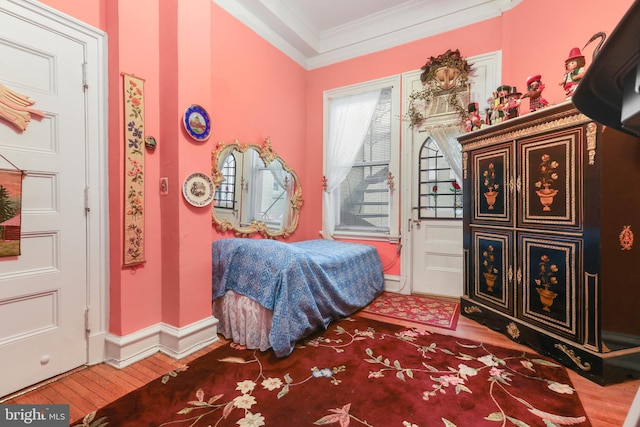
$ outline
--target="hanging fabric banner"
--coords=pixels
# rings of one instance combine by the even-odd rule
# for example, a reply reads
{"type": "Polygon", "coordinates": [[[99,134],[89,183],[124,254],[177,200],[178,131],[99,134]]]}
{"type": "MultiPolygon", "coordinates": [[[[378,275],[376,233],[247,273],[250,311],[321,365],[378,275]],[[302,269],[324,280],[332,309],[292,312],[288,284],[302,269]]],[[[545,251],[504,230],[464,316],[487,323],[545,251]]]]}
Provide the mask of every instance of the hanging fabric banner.
{"type": "Polygon", "coordinates": [[[35,103],[27,96],[14,91],[0,83],[0,118],[5,120],[17,128],[21,131],[25,131],[33,115],[43,118],[45,113],[30,107],[35,103]]]}
{"type": "Polygon", "coordinates": [[[22,180],[23,176],[23,172],[19,170],[0,170],[0,257],[17,256],[21,254],[20,247],[21,223],[22,180]]]}
{"type": "Polygon", "coordinates": [[[128,74],[124,74],[124,89],[125,141],[124,212],[124,266],[134,266],[145,262],[144,221],[144,92],[144,80],[128,74]]]}

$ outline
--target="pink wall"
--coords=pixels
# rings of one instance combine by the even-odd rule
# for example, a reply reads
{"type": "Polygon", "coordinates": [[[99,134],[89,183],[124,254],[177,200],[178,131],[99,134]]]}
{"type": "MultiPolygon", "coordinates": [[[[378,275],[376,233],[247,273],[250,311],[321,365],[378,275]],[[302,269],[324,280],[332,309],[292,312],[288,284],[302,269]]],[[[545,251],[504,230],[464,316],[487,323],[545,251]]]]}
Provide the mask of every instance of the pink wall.
{"type": "MultiPolygon", "coordinates": [[[[498,18],[380,52],[307,72],[209,0],[137,0],[42,0],[46,4],[109,33],[109,111],[110,319],[110,332],[122,336],[162,321],[180,327],[210,316],[210,241],[224,237],[211,227],[209,209],[190,207],[179,193],[184,178],[194,171],[209,172],[210,154],[219,140],[260,143],[269,136],[273,147],[300,175],[305,203],[302,209],[300,226],[290,240],[316,239],[321,228],[322,128],[322,91],[420,68],[428,57],[457,47],[466,57],[501,49],[503,53],[503,82],[524,88],[526,76],[540,72],[546,85],[545,98],[556,103],[562,100],[562,92],[557,83],[562,77],[564,59],[573,46],[581,47],[597,31],[611,31],[633,0],[613,0],[588,6],[576,0],[524,0],[517,7],[498,18]],[[146,108],[146,134],[155,136],[159,147],[145,156],[146,263],[138,269],[122,268],[123,226],[123,164],[122,71],[145,78],[146,108]],[[186,135],[180,122],[185,108],[194,102],[206,108],[212,119],[212,136],[205,142],[195,142],[186,135]],[[170,195],[161,197],[158,192],[159,177],[169,177],[170,195]]],[[[390,274],[400,274],[395,245],[375,243],[390,274]]],[[[592,47],[585,52],[589,59],[592,47]]]]}
{"type": "MultiPolygon", "coordinates": [[[[323,91],[344,86],[419,69],[430,56],[436,56],[450,49],[459,49],[463,56],[472,56],[501,49],[503,64],[502,71],[503,83],[517,86],[520,90],[525,89],[527,76],[541,73],[546,87],[543,95],[551,104],[564,101],[564,93],[558,83],[564,75],[564,61],[572,47],[582,48],[592,35],[600,31],[610,32],[632,4],[634,0],[614,0],[587,4],[577,0],[523,0],[520,4],[500,17],[376,53],[309,71],[308,76],[307,120],[306,137],[308,146],[307,155],[308,162],[302,177],[303,182],[309,183],[305,188],[305,200],[321,201],[320,181],[322,174],[322,162],[312,160],[322,158],[323,91]]],[[[304,236],[311,236],[321,229],[321,210],[306,210],[301,226],[304,236]]],[[[384,265],[391,263],[396,255],[396,245],[376,243],[384,265]]],[[[591,52],[597,43],[593,43],[583,52],[590,64],[591,52]]],[[[386,273],[399,274],[400,263],[396,262],[386,273]]],[[[528,110],[528,103],[525,99],[523,111],[528,110]]]]}
{"type": "MultiPolygon", "coordinates": [[[[109,329],[112,334],[126,335],[159,322],[181,327],[210,316],[211,273],[210,242],[223,237],[211,227],[211,209],[191,207],[181,196],[182,181],[194,171],[209,173],[211,169],[211,152],[220,140],[259,144],[270,136],[273,149],[296,170],[303,170],[305,162],[306,71],[209,0],[162,0],[44,0],[46,4],[100,29],[108,33],[109,99],[109,165],[110,273],[109,329]],[[145,263],[137,268],[122,268],[123,252],[123,202],[124,134],[122,72],[133,74],[145,80],[145,134],[154,136],[158,142],[157,150],[145,152],[145,263]],[[187,135],[182,126],[182,115],[190,104],[201,104],[210,114],[212,121],[212,135],[206,142],[196,142],[187,135]],[[169,196],[159,196],[159,177],[169,177],[169,196]]],[[[290,240],[304,239],[296,233],[290,240]]]]}

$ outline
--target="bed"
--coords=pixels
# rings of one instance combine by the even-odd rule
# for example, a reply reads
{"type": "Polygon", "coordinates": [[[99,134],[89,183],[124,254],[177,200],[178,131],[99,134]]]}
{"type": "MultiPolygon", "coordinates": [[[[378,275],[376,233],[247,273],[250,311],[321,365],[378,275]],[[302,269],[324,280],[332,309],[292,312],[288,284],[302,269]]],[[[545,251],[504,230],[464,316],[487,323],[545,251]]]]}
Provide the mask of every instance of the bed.
{"type": "Polygon", "coordinates": [[[384,289],[384,277],[382,265],[376,249],[369,245],[320,239],[291,243],[265,239],[227,238],[212,243],[212,314],[220,321],[218,330],[227,338],[241,345],[262,350],[272,349],[277,357],[285,357],[293,351],[296,341],[319,329],[326,329],[332,321],[351,314],[370,303],[384,289]]]}

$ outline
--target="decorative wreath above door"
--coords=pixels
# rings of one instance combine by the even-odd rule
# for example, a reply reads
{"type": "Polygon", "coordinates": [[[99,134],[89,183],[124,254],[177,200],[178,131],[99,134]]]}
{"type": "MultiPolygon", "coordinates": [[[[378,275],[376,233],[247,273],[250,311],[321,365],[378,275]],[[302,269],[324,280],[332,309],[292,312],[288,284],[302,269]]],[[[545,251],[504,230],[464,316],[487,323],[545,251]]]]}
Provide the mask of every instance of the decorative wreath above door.
{"type": "Polygon", "coordinates": [[[409,103],[408,115],[412,127],[420,127],[429,117],[442,114],[455,113],[459,118],[461,124],[468,116],[466,106],[469,101],[469,76],[472,70],[471,65],[460,54],[459,50],[453,51],[449,49],[444,53],[436,57],[431,56],[421,68],[423,71],[420,77],[423,85],[422,89],[412,92],[409,97],[409,103]]]}

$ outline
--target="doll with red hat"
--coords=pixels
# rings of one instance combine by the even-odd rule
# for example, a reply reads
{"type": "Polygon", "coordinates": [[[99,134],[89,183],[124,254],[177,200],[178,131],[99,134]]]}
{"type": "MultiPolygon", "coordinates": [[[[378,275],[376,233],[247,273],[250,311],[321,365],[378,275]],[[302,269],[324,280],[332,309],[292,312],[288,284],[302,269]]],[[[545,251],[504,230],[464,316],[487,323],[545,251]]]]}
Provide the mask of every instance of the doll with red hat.
{"type": "Polygon", "coordinates": [[[586,66],[585,58],[581,53],[579,48],[576,47],[571,49],[568,57],[565,61],[565,73],[563,81],[559,83],[564,89],[566,98],[570,98],[573,94],[578,84],[583,77],[585,72],[585,64],[586,66]]]}
{"type": "Polygon", "coordinates": [[[535,111],[541,108],[546,107],[549,103],[545,99],[541,97],[542,92],[546,86],[541,82],[541,76],[542,75],[539,74],[528,77],[526,82],[527,86],[527,91],[522,96],[522,98],[529,98],[530,111],[535,111]]]}

